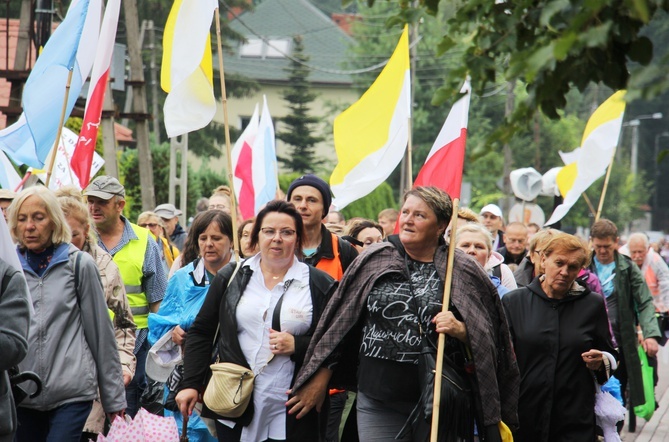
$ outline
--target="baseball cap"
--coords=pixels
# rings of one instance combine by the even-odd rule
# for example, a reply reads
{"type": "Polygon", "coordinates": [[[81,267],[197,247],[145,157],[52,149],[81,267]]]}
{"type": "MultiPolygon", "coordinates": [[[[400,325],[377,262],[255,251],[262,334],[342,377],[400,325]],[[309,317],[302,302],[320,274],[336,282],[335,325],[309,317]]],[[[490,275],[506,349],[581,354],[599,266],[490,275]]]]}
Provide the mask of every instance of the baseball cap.
{"type": "Polygon", "coordinates": [[[162,218],[167,219],[171,219],[178,216],[182,215],[182,211],[178,209],[172,204],[166,203],[168,204],[162,204],[158,206],[154,209],[154,213],[162,218]]]}
{"type": "Polygon", "coordinates": [[[109,176],[99,176],[92,181],[86,188],[83,193],[84,196],[92,196],[107,200],[111,199],[114,196],[118,196],[125,197],[125,189],[116,178],[109,176]]]}
{"type": "Polygon", "coordinates": [[[498,217],[503,218],[503,215],[501,210],[498,205],[492,204],[488,204],[481,209],[480,214],[481,215],[482,215],[487,212],[498,217]]]}
{"type": "Polygon", "coordinates": [[[145,370],[148,377],[155,381],[162,382],[166,382],[169,376],[176,366],[183,361],[183,357],[181,347],[172,341],[171,330],[166,333],[150,348],[146,362],[145,370]]]}

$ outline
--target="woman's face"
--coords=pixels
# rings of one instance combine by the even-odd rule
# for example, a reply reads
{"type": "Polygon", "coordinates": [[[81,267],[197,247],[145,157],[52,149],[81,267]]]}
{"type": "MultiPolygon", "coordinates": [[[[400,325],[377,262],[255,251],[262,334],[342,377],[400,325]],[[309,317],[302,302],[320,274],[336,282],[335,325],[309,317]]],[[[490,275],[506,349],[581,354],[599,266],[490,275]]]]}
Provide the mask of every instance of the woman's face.
{"type": "Polygon", "coordinates": [[[578,250],[567,252],[558,250],[552,252],[550,256],[542,256],[542,265],[544,270],[545,276],[542,287],[548,296],[553,297],[561,298],[565,296],[581,270],[584,257],[584,253],[578,250]]]}
{"type": "Polygon", "coordinates": [[[251,233],[253,229],[254,223],[250,222],[243,227],[242,234],[240,240],[240,246],[241,252],[244,257],[249,257],[254,255],[258,252],[256,249],[250,246],[251,240],[251,233]]]}
{"type": "Polygon", "coordinates": [[[72,238],[71,243],[76,247],[81,250],[83,249],[89,230],[89,224],[83,224],[73,217],[70,216],[66,218],[71,230],[72,234],[72,238]]]}
{"type": "Polygon", "coordinates": [[[223,195],[215,195],[211,197],[210,196],[208,210],[220,210],[228,214],[232,214],[231,207],[230,198],[223,195]]]}
{"type": "Polygon", "coordinates": [[[284,213],[274,212],[270,212],[263,219],[259,234],[259,247],[261,255],[261,259],[275,262],[284,261],[287,263],[292,261],[297,245],[297,233],[294,219],[290,216],[284,213]]]}
{"type": "Polygon", "coordinates": [[[52,235],[54,228],[53,222],[49,217],[46,210],[46,206],[41,198],[31,194],[18,209],[16,229],[17,236],[26,248],[34,252],[40,252],[52,245],[52,235]]]}
{"type": "Polygon", "coordinates": [[[155,237],[158,238],[164,236],[163,229],[161,225],[161,221],[155,216],[150,216],[137,225],[141,226],[139,227],[144,227],[150,230],[155,237]]]}
{"type": "Polygon", "coordinates": [[[438,236],[444,232],[446,226],[438,221],[436,215],[430,207],[421,199],[415,196],[411,195],[406,200],[401,210],[399,221],[399,238],[404,246],[416,249],[423,247],[435,247],[438,243],[438,236]]]}
{"type": "Polygon", "coordinates": [[[383,237],[380,231],[373,227],[369,227],[360,231],[357,236],[356,239],[363,243],[363,246],[355,246],[359,253],[373,244],[378,243],[383,241],[383,237]]]}
{"type": "Polygon", "coordinates": [[[231,255],[231,243],[230,238],[221,232],[217,223],[213,221],[205,231],[200,234],[198,238],[198,243],[200,255],[205,263],[205,268],[212,273],[215,273],[230,261],[231,255]]]}
{"type": "Polygon", "coordinates": [[[482,234],[473,232],[461,232],[458,237],[458,241],[455,246],[466,253],[477,261],[484,268],[491,253],[487,246],[482,234]]]}

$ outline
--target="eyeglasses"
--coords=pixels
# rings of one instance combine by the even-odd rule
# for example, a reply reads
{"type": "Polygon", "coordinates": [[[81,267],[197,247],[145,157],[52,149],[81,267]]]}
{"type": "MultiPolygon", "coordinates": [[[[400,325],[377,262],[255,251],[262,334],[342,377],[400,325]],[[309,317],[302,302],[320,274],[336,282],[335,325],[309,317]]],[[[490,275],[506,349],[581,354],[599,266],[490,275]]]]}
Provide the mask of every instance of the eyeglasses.
{"type": "MultiPolygon", "coordinates": [[[[293,237],[296,233],[296,231],[291,229],[283,229],[278,231],[279,235],[280,235],[281,239],[289,239],[293,237]]],[[[277,230],[273,228],[261,228],[260,230],[265,237],[269,239],[276,237],[277,230]]]]}
{"type": "Polygon", "coordinates": [[[143,223],[138,225],[143,228],[147,228],[147,227],[151,229],[155,228],[159,225],[156,223],[143,223]]]}
{"type": "Polygon", "coordinates": [[[210,204],[208,207],[209,210],[225,210],[229,208],[226,205],[222,204],[210,204]]]}

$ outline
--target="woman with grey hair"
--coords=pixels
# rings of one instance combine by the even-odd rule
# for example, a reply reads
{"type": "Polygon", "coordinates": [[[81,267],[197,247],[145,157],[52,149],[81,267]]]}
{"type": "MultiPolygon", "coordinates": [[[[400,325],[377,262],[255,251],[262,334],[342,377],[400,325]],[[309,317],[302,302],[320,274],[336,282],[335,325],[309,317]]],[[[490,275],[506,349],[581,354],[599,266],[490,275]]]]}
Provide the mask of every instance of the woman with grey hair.
{"type": "Polygon", "coordinates": [[[42,185],[26,189],[20,193],[9,208],[9,222],[11,233],[18,245],[17,250],[31,295],[35,313],[32,317],[29,331],[27,356],[19,366],[22,371],[34,371],[43,382],[43,391],[38,397],[25,399],[17,409],[19,425],[16,441],[79,440],[99,387],[101,403],[111,420],[126,408],[122,371],[113,330],[98,270],[93,258],[72,245],[70,228],[54,194],[42,185]]]}
{"type": "Polygon", "coordinates": [[[479,224],[469,223],[458,228],[456,232],[456,247],[475,259],[486,271],[489,275],[499,294],[502,296],[510,290],[516,289],[517,287],[513,274],[509,267],[503,262],[503,258],[499,253],[492,250],[492,246],[493,242],[491,233],[486,228],[479,224]]]}
{"type": "Polygon", "coordinates": [[[417,187],[406,193],[399,217],[399,235],[390,235],[387,242],[372,245],[351,264],[322,316],[306,355],[306,363],[299,373],[288,402],[289,412],[299,417],[322,405],[328,387],[357,391],[358,438],[365,441],[418,440],[413,428],[400,438],[399,434],[421,397],[419,357],[426,339],[435,343],[440,332],[446,335],[445,358],[474,387],[467,396],[468,407],[457,407],[442,401],[441,415],[452,417],[455,422],[449,437],[472,441],[476,421],[479,435],[486,441],[500,440],[498,425],[501,420],[513,428],[517,425],[516,405],[519,376],[510,345],[510,338],[497,292],[481,267],[457,249],[452,272],[453,282],[449,311],[442,312],[443,286],[446,277],[447,247],[442,236],[452,217],[451,197],[436,187],[417,187]]]}

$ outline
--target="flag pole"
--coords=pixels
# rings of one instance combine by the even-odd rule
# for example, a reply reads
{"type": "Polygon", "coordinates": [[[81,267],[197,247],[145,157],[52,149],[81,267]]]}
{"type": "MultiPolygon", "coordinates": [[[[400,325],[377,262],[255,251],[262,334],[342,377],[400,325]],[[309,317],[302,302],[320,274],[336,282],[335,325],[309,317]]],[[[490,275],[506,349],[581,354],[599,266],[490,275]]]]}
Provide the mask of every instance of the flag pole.
{"type": "Polygon", "coordinates": [[[607,171],[603,187],[602,194],[600,198],[599,205],[595,217],[595,222],[597,222],[601,215],[608,185],[612,168],[614,162],[615,154],[615,149],[613,150],[611,158],[607,171]]]}
{"type": "Polygon", "coordinates": [[[408,119],[408,132],[407,155],[407,162],[406,166],[407,182],[408,186],[407,191],[413,187],[413,180],[412,157],[412,120],[411,115],[408,119]]]}
{"type": "Polygon", "coordinates": [[[47,169],[46,176],[46,186],[48,189],[50,181],[57,154],[59,142],[62,134],[62,130],[67,110],[67,105],[71,84],[73,73],[74,68],[69,70],[69,71],[65,89],[65,96],[64,96],[61,114],[54,146],[52,152],[49,165],[47,169]]]}
{"type": "Polygon", "coordinates": [[[589,209],[593,216],[597,215],[593,205],[591,201],[585,192],[583,192],[582,195],[585,201],[589,208],[589,209]]]}
{"type": "Polygon", "coordinates": [[[228,180],[232,191],[230,196],[231,200],[233,243],[235,257],[239,259],[239,241],[237,233],[237,207],[236,194],[234,186],[233,173],[232,166],[230,134],[229,127],[227,105],[227,97],[225,83],[222,45],[220,23],[220,15],[218,6],[215,10],[218,62],[219,66],[222,102],[224,121],[224,129],[228,168],[228,180]]]}
{"type": "MultiPolygon", "coordinates": [[[[446,335],[443,333],[439,333],[437,351],[434,384],[433,407],[430,438],[430,442],[438,442],[439,419],[441,398],[441,390],[444,352],[446,335]]],[[[448,246],[448,256],[443,296],[442,303],[442,312],[448,311],[452,286],[455,243],[456,228],[451,228],[449,245],[448,246]]],[[[453,198],[453,219],[456,220],[460,202],[459,198],[453,198]]]]}
{"type": "Polygon", "coordinates": [[[20,182],[16,187],[14,190],[14,192],[18,192],[23,186],[31,175],[32,173],[30,170],[26,172],[26,173],[20,182]]]}

